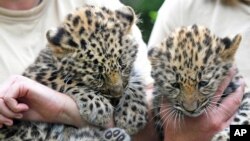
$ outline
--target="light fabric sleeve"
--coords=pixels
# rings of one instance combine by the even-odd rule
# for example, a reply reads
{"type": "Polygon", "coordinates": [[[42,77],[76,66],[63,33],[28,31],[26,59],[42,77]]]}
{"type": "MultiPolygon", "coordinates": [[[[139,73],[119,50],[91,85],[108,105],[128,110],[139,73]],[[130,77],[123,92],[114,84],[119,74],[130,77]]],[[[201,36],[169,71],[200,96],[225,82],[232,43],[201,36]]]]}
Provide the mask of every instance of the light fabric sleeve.
{"type": "Polygon", "coordinates": [[[160,43],[164,37],[166,37],[168,33],[176,27],[182,25],[182,18],[183,20],[182,14],[184,9],[183,8],[182,4],[183,4],[182,0],[165,0],[158,12],[157,18],[152,31],[150,37],[148,44],[149,49],[153,46],[160,43]]]}

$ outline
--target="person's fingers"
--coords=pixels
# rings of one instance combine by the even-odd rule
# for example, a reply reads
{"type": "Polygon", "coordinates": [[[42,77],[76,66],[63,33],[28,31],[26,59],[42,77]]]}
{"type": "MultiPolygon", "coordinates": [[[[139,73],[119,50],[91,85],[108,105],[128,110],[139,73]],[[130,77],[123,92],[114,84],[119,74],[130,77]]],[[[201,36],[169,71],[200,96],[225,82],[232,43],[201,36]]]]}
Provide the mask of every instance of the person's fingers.
{"type": "Polygon", "coordinates": [[[3,126],[4,123],[6,125],[9,126],[13,125],[13,120],[8,118],[1,115],[0,116],[0,124],[1,126],[0,127],[3,126]]]}
{"type": "Polygon", "coordinates": [[[21,118],[22,116],[22,114],[18,113],[16,113],[10,110],[8,106],[7,107],[3,99],[1,97],[0,99],[0,108],[1,106],[0,110],[0,114],[3,116],[10,118],[21,118]]]}
{"type": "Polygon", "coordinates": [[[245,83],[243,79],[242,78],[238,80],[240,86],[236,89],[236,91],[230,94],[224,99],[223,100],[222,102],[217,109],[218,110],[218,114],[220,114],[222,122],[224,122],[230,120],[232,116],[234,116],[235,113],[238,109],[241,103],[242,99],[242,98],[244,94],[245,83]]]}
{"type": "Polygon", "coordinates": [[[223,81],[218,88],[216,92],[212,103],[211,106],[216,106],[216,104],[220,99],[222,95],[224,92],[224,91],[228,86],[232,79],[236,73],[237,72],[236,67],[232,67],[229,72],[225,79],[223,81]]]}
{"type": "Polygon", "coordinates": [[[4,97],[19,98],[24,96],[28,94],[29,90],[26,86],[28,85],[26,81],[24,80],[16,80],[10,87],[6,92],[5,96],[4,97]]]}
{"type": "Polygon", "coordinates": [[[26,93],[27,95],[28,90],[25,86],[27,85],[24,85],[28,79],[20,75],[14,75],[10,77],[4,84],[0,85],[0,98],[7,97],[11,97],[16,98],[24,96],[26,93]]]}
{"type": "Polygon", "coordinates": [[[27,105],[23,103],[18,103],[16,100],[16,99],[8,97],[5,97],[4,100],[5,104],[9,107],[10,110],[16,113],[27,111],[29,109],[28,105],[27,105]]]}

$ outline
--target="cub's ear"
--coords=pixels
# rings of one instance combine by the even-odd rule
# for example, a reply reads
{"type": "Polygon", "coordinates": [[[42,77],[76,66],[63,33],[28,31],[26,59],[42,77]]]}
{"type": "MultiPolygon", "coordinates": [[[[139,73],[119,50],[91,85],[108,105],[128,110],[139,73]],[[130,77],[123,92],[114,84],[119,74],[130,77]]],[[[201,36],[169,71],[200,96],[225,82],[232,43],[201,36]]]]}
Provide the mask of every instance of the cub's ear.
{"type": "Polygon", "coordinates": [[[224,49],[221,53],[221,58],[226,61],[229,60],[234,59],[235,54],[239,46],[242,39],[242,38],[240,34],[237,34],[232,40],[229,38],[228,37],[224,38],[221,40],[224,45],[224,49]]]}
{"type": "Polygon", "coordinates": [[[54,45],[57,46],[61,46],[62,40],[63,42],[63,37],[65,36],[66,32],[64,29],[65,28],[58,28],[56,29],[52,29],[48,30],[46,36],[49,43],[54,45]]]}
{"type": "Polygon", "coordinates": [[[48,30],[46,35],[49,45],[48,43],[48,47],[52,50],[53,54],[59,58],[60,58],[69,53],[71,53],[75,51],[77,46],[77,44],[73,42],[74,41],[69,39],[71,38],[68,32],[63,28],[59,27],[60,28],[48,30]]]}
{"type": "Polygon", "coordinates": [[[152,66],[158,66],[160,58],[162,52],[160,48],[158,46],[154,46],[149,48],[151,49],[148,51],[148,58],[152,66]]]}
{"type": "Polygon", "coordinates": [[[116,16],[122,23],[123,21],[124,26],[127,31],[131,31],[130,30],[134,23],[135,25],[137,18],[135,13],[133,9],[134,8],[132,8],[128,6],[124,6],[124,7],[119,8],[121,9],[116,10],[116,16]]]}

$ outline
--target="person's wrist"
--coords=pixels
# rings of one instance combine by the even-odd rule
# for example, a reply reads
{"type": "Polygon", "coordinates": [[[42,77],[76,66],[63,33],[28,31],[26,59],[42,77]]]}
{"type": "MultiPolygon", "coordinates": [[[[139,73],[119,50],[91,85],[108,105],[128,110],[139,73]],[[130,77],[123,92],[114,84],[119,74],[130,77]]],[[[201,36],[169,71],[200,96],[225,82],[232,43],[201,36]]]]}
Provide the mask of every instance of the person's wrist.
{"type": "Polygon", "coordinates": [[[59,122],[66,124],[75,126],[76,127],[82,127],[82,126],[87,124],[81,117],[77,106],[74,100],[70,97],[68,95],[62,94],[62,99],[63,103],[61,105],[60,109],[61,109],[59,113],[59,122]]]}

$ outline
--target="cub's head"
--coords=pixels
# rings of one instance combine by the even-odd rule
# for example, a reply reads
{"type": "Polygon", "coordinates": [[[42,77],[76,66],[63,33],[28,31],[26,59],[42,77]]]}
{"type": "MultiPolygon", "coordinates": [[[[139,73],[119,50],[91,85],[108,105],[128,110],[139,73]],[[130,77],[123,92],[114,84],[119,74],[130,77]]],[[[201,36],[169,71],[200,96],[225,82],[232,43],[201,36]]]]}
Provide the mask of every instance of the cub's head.
{"type": "Polygon", "coordinates": [[[111,10],[104,7],[86,6],[80,8],[68,15],[62,24],[57,29],[48,31],[47,34],[48,46],[52,51],[62,69],[72,76],[73,76],[72,81],[78,85],[82,85],[90,87],[100,91],[107,97],[120,97],[124,88],[125,88],[128,83],[128,79],[136,56],[138,45],[131,33],[131,28],[135,22],[136,17],[133,10],[129,7],[124,7],[117,10],[111,10]]]}
{"type": "Polygon", "coordinates": [[[234,57],[241,40],[241,36],[237,35],[231,39],[227,37],[223,38],[218,37],[210,32],[207,28],[200,26],[195,25],[188,27],[183,27],[176,30],[158,45],[151,49],[148,54],[152,67],[152,76],[155,80],[155,90],[160,94],[155,96],[161,96],[169,102],[174,110],[176,110],[189,116],[199,116],[212,102],[216,90],[227,74],[233,63],[234,57]]]}

